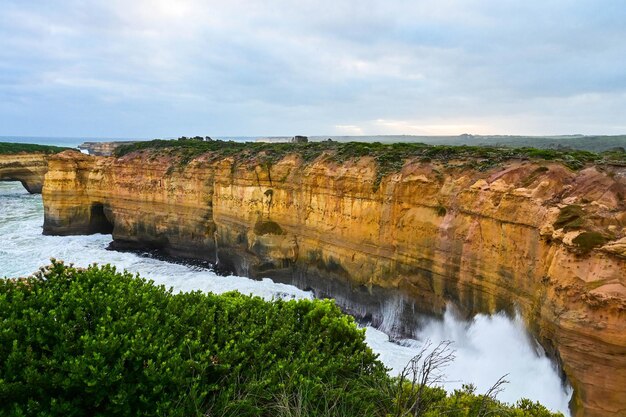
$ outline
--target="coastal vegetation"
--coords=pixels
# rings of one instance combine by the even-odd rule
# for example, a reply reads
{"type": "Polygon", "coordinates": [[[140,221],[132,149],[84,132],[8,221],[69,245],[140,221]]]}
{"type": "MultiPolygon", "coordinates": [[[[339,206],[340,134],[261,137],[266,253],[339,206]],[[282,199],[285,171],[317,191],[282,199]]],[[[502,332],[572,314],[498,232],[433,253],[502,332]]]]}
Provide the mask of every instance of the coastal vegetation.
{"type": "MultiPolygon", "coordinates": [[[[573,135],[539,136],[499,135],[484,135],[462,134],[463,135],[447,136],[385,135],[375,136],[333,136],[331,139],[346,142],[358,138],[359,141],[391,143],[396,142],[421,142],[433,145],[477,146],[506,147],[530,147],[544,149],[576,149],[597,152],[603,152],[615,148],[626,148],[626,135],[573,135]]],[[[323,140],[327,137],[313,136],[313,140],[323,140]]]]}
{"type": "Polygon", "coordinates": [[[454,356],[449,344],[441,344],[428,352],[424,350],[410,362],[399,377],[391,377],[364,342],[364,332],[330,300],[277,300],[269,301],[235,292],[217,295],[198,292],[178,293],[108,265],[78,269],[53,260],[52,264],[30,278],[0,280],[0,416],[291,416],[483,416],[487,415],[545,417],[556,416],[537,403],[522,399],[515,405],[503,404],[495,398],[505,380],[497,381],[488,392],[479,395],[471,384],[449,394],[437,386],[446,364],[454,356]]]}
{"type": "Polygon", "coordinates": [[[52,154],[60,152],[67,150],[72,148],[61,147],[55,146],[26,143],[0,142],[0,154],[6,154],[29,153],[39,153],[52,154]]]}
{"type": "Polygon", "coordinates": [[[599,153],[582,150],[564,149],[538,149],[529,147],[515,148],[487,146],[465,146],[429,145],[422,143],[337,142],[329,141],[300,143],[280,142],[243,142],[208,140],[199,137],[174,140],[162,140],[158,139],[119,146],[115,151],[115,155],[119,157],[138,151],[148,152],[151,156],[168,155],[176,157],[182,166],[198,156],[205,154],[210,158],[218,159],[232,157],[238,162],[248,161],[267,166],[274,164],[288,154],[298,154],[307,164],[320,156],[341,163],[367,156],[373,158],[379,167],[377,185],[386,174],[399,171],[407,160],[415,159],[424,162],[437,162],[448,164],[457,161],[463,161],[459,167],[486,170],[510,160],[539,160],[559,162],[573,170],[578,170],[589,164],[609,164],[626,165],[626,152],[620,149],[599,153]]]}

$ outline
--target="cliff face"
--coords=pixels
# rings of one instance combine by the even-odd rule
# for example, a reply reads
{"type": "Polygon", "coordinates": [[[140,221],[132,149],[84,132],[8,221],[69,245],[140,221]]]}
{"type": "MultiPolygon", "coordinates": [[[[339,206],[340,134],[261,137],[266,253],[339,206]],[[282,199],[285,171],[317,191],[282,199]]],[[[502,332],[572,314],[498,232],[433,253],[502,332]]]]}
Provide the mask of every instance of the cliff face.
{"type": "Polygon", "coordinates": [[[338,165],[322,157],[306,164],[297,156],[287,156],[270,167],[250,162],[235,164],[233,158],[217,159],[208,154],[184,163],[162,154],[135,153],[119,158],[92,157],[68,152],[51,157],[43,193],[45,212],[44,234],[74,234],[112,231],[115,247],[156,247],[175,255],[212,260],[242,275],[257,277],[267,276],[302,283],[329,282],[374,292],[382,288],[396,288],[408,295],[423,312],[441,313],[450,300],[466,313],[520,310],[532,334],[558,359],[575,390],[576,416],[626,416],[626,167],[591,167],[575,172],[557,163],[517,161],[484,171],[475,170],[463,161],[406,163],[400,172],[385,176],[378,185],[375,163],[367,157],[338,165]]]}
{"type": "Polygon", "coordinates": [[[20,181],[29,193],[41,193],[45,174],[47,170],[47,164],[48,154],[40,153],[18,153],[16,154],[0,154],[0,181],[20,181]]]}
{"type": "Polygon", "coordinates": [[[119,146],[128,145],[136,143],[136,141],[115,141],[113,142],[85,142],[78,146],[79,149],[86,151],[91,155],[100,156],[111,156],[114,152],[119,146]]]}

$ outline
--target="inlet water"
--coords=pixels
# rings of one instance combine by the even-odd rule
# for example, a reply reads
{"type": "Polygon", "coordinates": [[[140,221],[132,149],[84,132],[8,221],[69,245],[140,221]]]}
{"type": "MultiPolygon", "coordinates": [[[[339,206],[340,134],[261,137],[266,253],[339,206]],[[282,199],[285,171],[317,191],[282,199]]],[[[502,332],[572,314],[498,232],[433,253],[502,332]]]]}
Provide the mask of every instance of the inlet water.
{"type": "MultiPolygon", "coordinates": [[[[571,389],[563,386],[557,370],[539,347],[528,335],[519,319],[513,320],[501,315],[488,316],[478,315],[470,323],[458,319],[449,310],[442,320],[431,320],[418,331],[416,339],[408,339],[391,342],[385,333],[372,327],[366,327],[367,342],[394,374],[398,373],[420,349],[425,340],[431,340],[434,345],[443,340],[453,340],[457,358],[445,369],[446,379],[444,387],[449,390],[460,388],[463,383],[473,383],[477,388],[477,392],[484,392],[505,373],[509,382],[497,399],[512,403],[523,397],[538,401],[554,411],[560,411],[569,416],[567,404],[571,396],[571,389]]],[[[43,210],[41,196],[28,194],[18,182],[0,182],[0,277],[27,277],[54,258],[83,267],[93,263],[109,264],[143,276],[178,291],[202,290],[218,293],[234,290],[267,298],[311,298],[312,294],[290,285],[276,283],[268,279],[258,281],[236,276],[218,276],[205,269],[171,263],[135,254],[109,251],[105,249],[112,239],[108,235],[74,236],[42,236],[43,210]]],[[[391,304],[381,326],[383,330],[392,324],[397,313],[391,304]]]]}

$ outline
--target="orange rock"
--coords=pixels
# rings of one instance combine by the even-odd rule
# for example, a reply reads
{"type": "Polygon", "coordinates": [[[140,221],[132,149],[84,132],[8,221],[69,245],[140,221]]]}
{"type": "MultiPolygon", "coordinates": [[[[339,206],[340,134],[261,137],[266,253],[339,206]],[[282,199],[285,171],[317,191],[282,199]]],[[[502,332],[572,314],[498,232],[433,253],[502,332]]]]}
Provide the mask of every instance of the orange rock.
{"type": "Polygon", "coordinates": [[[20,181],[30,194],[41,193],[45,174],[47,170],[47,161],[49,155],[42,153],[18,153],[14,154],[0,155],[0,181],[20,181]]]}

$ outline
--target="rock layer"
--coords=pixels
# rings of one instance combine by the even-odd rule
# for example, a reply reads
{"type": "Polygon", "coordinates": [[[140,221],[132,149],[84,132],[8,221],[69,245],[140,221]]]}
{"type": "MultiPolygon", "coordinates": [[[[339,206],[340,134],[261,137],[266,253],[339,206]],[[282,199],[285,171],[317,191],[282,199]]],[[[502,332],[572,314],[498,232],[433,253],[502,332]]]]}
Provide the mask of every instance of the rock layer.
{"type": "Polygon", "coordinates": [[[519,311],[538,340],[560,363],[575,391],[573,409],[576,416],[626,416],[626,209],[626,168],[594,165],[575,172],[557,163],[515,160],[483,172],[464,161],[432,162],[408,161],[401,170],[378,181],[375,162],[367,157],[338,164],[321,156],[308,164],[296,155],[289,155],[273,165],[257,165],[254,160],[235,163],[234,158],[218,159],[208,153],[189,162],[158,153],[133,153],[120,158],[94,157],[65,152],[51,158],[43,192],[45,212],[44,234],[78,234],[111,231],[116,247],[160,248],[173,255],[211,260],[249,277],[272,277],[298,283],[325,282],[371,293],[386,289],[400,289],[421,310],[439,315],[451,301],[469,316],[480,312],[519,311]]]}
{"type": "Polygon", "coordinates": [[[27,191],[32,194],[37,193],[41,193],[45,174],[47,170],[47,164],[48,154],[40,153],[17,153],[15,154],[0,155],[0,181],[20,181],[27,191]]]}

